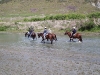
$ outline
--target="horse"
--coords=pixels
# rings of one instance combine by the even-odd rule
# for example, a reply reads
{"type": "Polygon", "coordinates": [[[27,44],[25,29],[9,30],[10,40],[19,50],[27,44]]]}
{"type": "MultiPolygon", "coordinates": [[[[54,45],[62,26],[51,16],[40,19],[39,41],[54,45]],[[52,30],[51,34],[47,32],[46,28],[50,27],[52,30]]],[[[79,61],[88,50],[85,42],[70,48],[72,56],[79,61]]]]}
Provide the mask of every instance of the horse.
{"type": "MultiPolygon", "coordinates": [[[[50,40],[52,45],[53,41],[54,39],[56,42],[57,38],[55,34],[48,33],[45,37],[47,40],[47,41],[50,40]]],[[[45,42],[44,39],[45,41],[43,33],[37,33],[38,37],[38,38],[42,37],[42,42],[43,40],[45,44],[45,42]]]]}
{"type": "Polygon", "coordinates": [[[73,38],[70,37],[72,36],[71,32],[66,31],[65,34],[66,35],[68,35],[70,39],[70,42],[74,40],[72,39],[76,39],[77,38],[79,42],[82,42],[82,37],[80,33],[75,33],[73,36],[73,38]]]}
{"type": "Polygon", "coordinates": [[[31,37],[29,32],[27,32],[24,34],[26,35],[24,36],[29,38],[30,37],[34,40],[36,37],[36,33],[34,32],[32,32],[31,37]]]}

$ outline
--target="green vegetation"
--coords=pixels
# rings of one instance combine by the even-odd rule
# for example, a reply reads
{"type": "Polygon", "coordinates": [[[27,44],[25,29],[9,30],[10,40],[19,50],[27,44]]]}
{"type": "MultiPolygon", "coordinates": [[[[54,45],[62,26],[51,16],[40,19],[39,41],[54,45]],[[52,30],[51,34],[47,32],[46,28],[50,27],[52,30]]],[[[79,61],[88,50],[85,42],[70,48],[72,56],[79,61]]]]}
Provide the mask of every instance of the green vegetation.
{"type": "Polygon", "coordinates": [[[100,31],[100,25],[94,25],[96,24],[92,21],[94,20],[91,20],[82,24],[81,28],[79,28],[79,31],[90,31],[95,32],[96,31],[100,31]]]}
{"type": "Polygon", "coordinates": [[[61,14],[63,15],[59,14],[61,15],[48,16],[41,18],[33,18],[29,19],[25,18],[24,21],[27,22],[38,21],[51,20],[63,20],[76,19],[85,19],[86,17],[89,18],[89,21],[86,22],[82,24],[82,25],[79,29],[79,31],[99,31],[100,29],[100,25],[95,25],[94,20],[93,22],[93,18],[97,19],[95,18],[100,18],[100,12],[94,12],[96,13],[87,14],[89,15],[77,14],[66,14],[68,15],[61,14]]]}
{"type": "Polygon", "coordinates": [[[96,12],[94,13],[88,14],[87,16],[90,20],[87,22],[83,23],[80,29],[78,30],[83,31],[100,31],[100,25],[96,25],[93,20],[93,18],[97,19],[100,18],[100,12],[96,12]]]}
{"type": "Polygon", "coordinates": [[[48,16],[41,18],[33,18],[29,19],[25,18],[24,21],[27,22],[38,21],[51,20],[62,20],[75,19],[85,19],[86,17],[91,18],[100,18],[100,12],[94,12],[96,13],[87,14],[89,15],[77,14],[64,14],[56,15],[48,16]]]}
{"type": "Polygon", "coordinates": [[[96,12],[94,13],[88,14],[87,17],[92,18],[100,18],[100,12],[96,12]]]}
{"type": "Polygon", "coordinates": [[[81,14],[71,14],[63,15],[64,14],[60,15],[48,16],[41,18],[33,18],[29,19],[25,18],[24,21],[27,22],[38,21],[51,20],[62,20],[75,19],[82,19],[86,18],[85,15],[81,14]]]}
{"type": "Polygon", "coordinates": [[[44,14],[42,15],[47,15],[51,14],[55,15],[56,14],[64,14],[68,13],[66,14],[73,13],[78,13],[87,14],[93,12],[97,12],[97,11],[99,12],[100,10],[93,6],[91,4],[92,1],[95,3],[98,3],[93,1],[93,0],[2,0],[0,2],[0,17],[11,17],[22,16],[20,17],[27,16],[40,15],[44,14]]]}
{"type": "MultiPolygon", "coordinates": [[[[18,26],[16,25],[22,26],[17,23],[21,21],[28,22],[40,21],[51,20],[70,20],[77,19],[79,20],[88,18],[89,19],[96,18],[94,19],[100,18],[100,9],[97,8],[91,5],[92,1],[93,2],[96,4],[98,0],[1,0],[0,3],[0,22],[14,22],[15,24],[15,29],[14,27],[6,26],[0,26],[0,31],[13,30],[13,29],[16,30],[18,29],[18,26]]],[[[90,21],[83,23],[82,26],[79,30],[82,31],[93,31],[98,30],[100,29],[100,25],[95,25],[95,23],[94,22],[90,20],[90,21]]]]}
{"type": "Polygon", "coordinates": [[[0,31],[5,31],[11,27],[9,26],[0,26],[0,31]]]}

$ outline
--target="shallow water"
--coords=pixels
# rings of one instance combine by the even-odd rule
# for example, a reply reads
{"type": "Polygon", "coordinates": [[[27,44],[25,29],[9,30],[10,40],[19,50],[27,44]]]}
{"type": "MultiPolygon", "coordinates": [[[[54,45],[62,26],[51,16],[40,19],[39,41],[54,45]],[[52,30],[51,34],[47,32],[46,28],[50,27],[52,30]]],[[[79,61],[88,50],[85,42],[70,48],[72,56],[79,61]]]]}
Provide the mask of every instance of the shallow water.
{"type": "Polygon", "coordinates": [[[83,36],[83,43],[79,43],[77,39],[73,40],[76,42],[69,42],[69,37],[64,35],[64,36],[57,35],[58,41],[54,41],[53,44],[50,44],[50,41],[45,43],[41,43],[41,38],[36,38],[38,39],[33,40],[30,38],[24,37],[24,34],[20,33],[21,34],[15,33],[0,33],[0,70],[1,68],[0,73],[2,75],[35,75],[33,74],[38,75],[67,75],[65,74],[72,75],[89,75],[89,73],[100,75],[100,36],[95,36],[91,37],[83,36]],[[89,68],[89,71],[87,72],[84,70],[87,69],[89,68]],[[72,67],[76,68],[73,71],[72,67]],[[93,66],[96,65],[98,66],[93,66]],[[94,71],[96,72],[91,72],[94,71]],[[67,65],[68,64],[70,65],[67,65]]]}

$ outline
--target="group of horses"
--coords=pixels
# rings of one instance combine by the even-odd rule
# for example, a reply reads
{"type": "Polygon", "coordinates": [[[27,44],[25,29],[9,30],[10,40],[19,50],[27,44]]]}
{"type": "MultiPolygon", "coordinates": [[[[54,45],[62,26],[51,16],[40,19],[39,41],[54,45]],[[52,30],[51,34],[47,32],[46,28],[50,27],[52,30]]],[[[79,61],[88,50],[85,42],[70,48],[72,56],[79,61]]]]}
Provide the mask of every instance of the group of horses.
{"type": "MultiPolygon", "coordinates": [[[[40,38],[41,36],[42,40],[43,41],[40,41],[45,43],[45,39],[48,41],[50,40],[52,45],[53,41],[53,40],[57,41],[57,37],[56,34],[52,33],[48,33],[45,37],[44,39],[44,37],[43,33],[37,33],[38,38],[40,38]]],[[[27,33],[26,31],[25,36],[26,37],[30,38],[28,37],[30,37],[34,40],[35,39],[37,39],[36,34],[35,32],[32,32],[31,36],[28,31],[27,33]]]]}
{"type": "MultiPolygon", "coordinates": [[[[42,40],[43,41],[40,41],[45,43],[45,39],[48,41],[49,40],[50,40],[52,45],[53,41],[53,40],[57,41],[57,37],[56,34],[52,33],[48,33],[45,37],[44,39],[44,37],[43,33],[37,33],[38,38],[40,38],[41,36],[42,40]]],[[[71,36],[71,32],[67,31],[63,34],[66,35],[68,35],[70,39],[70,43],[72,41],[74,41],[72,40],[77,38],[79,41],[80,42],[82,42],[82,37],[80,33],[75,33],[73,36],[73,38],[71,36]]],[[[34,40],[35,39],[37,39],[36,34],[34,31],[31,35],[28,33],[30,32],[26,32],[25,34],[26,35],[24,36],[29,38],[30,37],[34,40]]]]}

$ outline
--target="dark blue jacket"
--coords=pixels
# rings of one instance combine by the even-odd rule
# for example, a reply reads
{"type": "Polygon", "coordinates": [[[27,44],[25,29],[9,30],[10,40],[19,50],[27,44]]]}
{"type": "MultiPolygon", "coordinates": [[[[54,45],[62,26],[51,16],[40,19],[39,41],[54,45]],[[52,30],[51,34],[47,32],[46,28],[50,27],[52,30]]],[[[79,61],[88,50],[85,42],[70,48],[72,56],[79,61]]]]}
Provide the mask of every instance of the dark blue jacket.
{"type": "Polygon", "coordinates": [[[74,29],[72,31],[74,35],[76,33],[76,29],[74,29]]]}
{"type": "Polygon", "coordinates": [[[49,31],[45,29],[43,33],[46,33],[47,35],[48,32],[49,31]]]}

